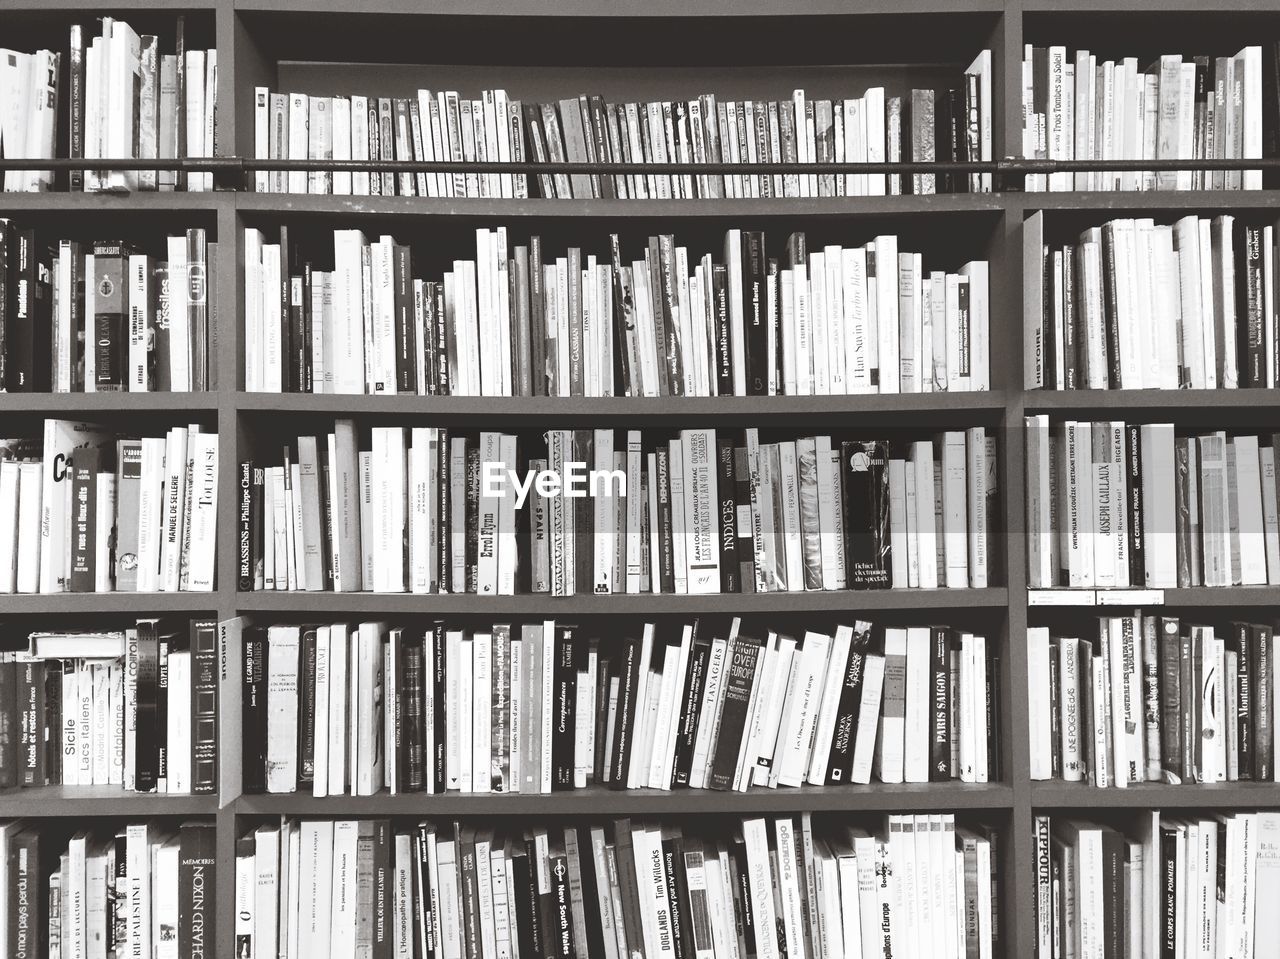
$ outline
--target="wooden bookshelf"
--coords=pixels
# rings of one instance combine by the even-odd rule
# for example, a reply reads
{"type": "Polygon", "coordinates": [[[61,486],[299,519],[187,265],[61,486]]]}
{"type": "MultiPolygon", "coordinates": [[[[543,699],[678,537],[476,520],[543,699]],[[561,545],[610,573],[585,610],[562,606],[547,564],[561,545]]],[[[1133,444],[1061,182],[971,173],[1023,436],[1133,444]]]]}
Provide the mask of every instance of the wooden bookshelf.
{"type": "MultiPolygon", "coordinates": [[[[1022,223],[1036,209],[1074,224],[1131,212],[1160,217],[1207,211],[1276,217],[1280,192],[1037,193],[802,199],[640,201],[385,198],[258,194],[227,189],[212,193],[94,194],[0,194],[0,213],[47,230],[144,233],[174,226],[206,225],[220,246],[217,390],[202,394],[0,394],[0,421],[32,423],[44,416],[208,423],[220,432],[222,522],[216,591],[208,594],[68,594],[0,597],[0,616],[41,624],[169,613],[293,621],[315,616],[459,617],[832,616],[862,614],[905,622],[964,621],[984,630],[1001,656],[1002,781],[978,787],[953,783],[761,790],[738,793],[586,790],[537,796],[407,795],[315,799],[307,795],[154,796],[101,788],[49,788],[0,794],[0,817],[215,817],[219,832],[218,921],[224,953],[234,930],[234,845],[238,829],[279,815],[431,817],[732,816],[816,812],[870,816],[889,811],[957,810],[1001,828],[1000,949],[1006,959],[1032,956],[1035,943],[1033,817],[1037,811],[1101,810],[1121,815],[1151,808],[1280,808],[1280,784],[1156,785],[1104,790],[1030,780],[1025,634],[1029,618],[1059,615],[1030,608],[1025,572],[1023,415],[1029,412],[1173,422],[1188,429],[1222,421],[1280,429],[1280,396],[1274,390],[1025,392],[1022,388],[1022,223]],[[503,597],[237,592],[233,515],[237,463],[256,442],[276,446],[297,435],[298,417],[320,421],[338,416],[531,430],[553,421],[614,425],[768,426],[803,432],[866,427],[926,430],[985,425],[1000,435],[1003,578],[985,590],[896,590],[715,596],[503,597]],[[952,263],[984,257],[991,262],[991,392],[951,395],[625,400],[462,398],[254,394],[242,393],[243,227],[286,224],[304,239],[341,224],[412,234],[415,245],[443,256],[456,248],[448,238],[483,225],[575,233],[595,243],[616,230],[626,241],[656,231],[709,235],[728,226],[750,225],[776,236],[797,228],[836,237],[886,229],[952,263]]],[[[897,83],[963,68],[984,47],[993,50],[994,157],[1021,153],[1020,67],[1023,41],[1120,45],[1149,32],[1135,47],[1199,52],[1199,34],[1212,23],[1210,43],[1280,38],[1280,0],[1079,0],[1066,12],[1056,0],[800,0],[662,0],[622,5],[613,0],[368,0],[112,0],[107,11],[150,26],[186,14],[193,37],[219,48],[218,155],[253,157],[253,87],[323,91],[329,72],[338,88],[479,87],[481,70],[497,70],[511,93],[601,89],[594,76],[631,100],[658,96],[673,85],[745,96],[765,83],[777,90],[897,83]]],[[[65,45],[66,26],[104,13],[88,0],[0,0],[0,18],[12,47],[65,45]]],[[[1164,590],[1164,605],[1188,610],[1280,607],[1280,587],[1164,590]]],[[[224,723],[221,762],[239,766],[238,714],[224,723]]]]}

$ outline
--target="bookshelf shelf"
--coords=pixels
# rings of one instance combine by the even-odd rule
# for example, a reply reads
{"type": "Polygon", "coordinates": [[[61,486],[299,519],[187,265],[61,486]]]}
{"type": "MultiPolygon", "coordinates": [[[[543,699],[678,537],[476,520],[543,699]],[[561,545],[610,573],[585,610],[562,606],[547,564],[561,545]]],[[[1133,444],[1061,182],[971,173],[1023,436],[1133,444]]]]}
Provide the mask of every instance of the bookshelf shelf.
{"type": "Polygon", "coordinates": [[[0,211],[6,216],[26,216],[40,214],[73,214],[77,215],[114,214],[210,214],[222,209],[230,209],[235,205],[236,197],[233,193],[211,192],[192,192],[82,193],[48,192],[44,193],[0,193],[0,211]]]}
{"type": "MultiPolygon", "coordinates": [[[[690,3],[679,0],[661,0],[641,6],[618,5],[604,0],[570,0],[552,7],[529,0],[513,4],[495,0],[470,3],[465,0],[448,0],[425,7],[411,0],[379,0],[359,7],[363,13],[426,16],[517,17],[619,19],[671,19],[704,18],[745,19],[778,17],[778,7],[768,0],[749,0],[735,4],[726,0],[700,0],[690,3]]],[[[955,4],[934,0],[866,0],[853,7],[838,0],[803,0],[786,8],[787,16],[821,17],[874,16],[938,13],[995,13],[1003,10],[1004,4],[996,0],[961,0],[955,4]]],[[[350,13],[351,6],[338,0],[235,0],[236,10],[302,13],[350,13]]]]}
{"type": "Polygon", "coordinates": [[[1272,190],[1240,191],[1122,191],[1044,192],[1005,194],[1006,199],[1028,213],[1038,210],[1099,213],[1098,220],[1105,219],[1105,215],[1129,211],[1143,211],[1144,215],[1166,211],[1192,212],[1196,211],[1243,212],[1280,209],[1280,191],[1272,190]]]}
{"type": "Polygon", "coordinates": [[[1233,782],[1214,784],[1169,785],[1149,783],[1120,788],[1101,789],[1077,784],[1038,782],[1032,786],[1032,805],[1044,809],[1075,809],[1094,808],[1117,809],[1183,808],[1187,809],[1252,808],[1280,808],[1280,783],[1233,782]]]}
{"type": "Polygon", "coordinates": [[[179,393],[147,393],[106,392],[102,393],[0,393],[0,415],[24,413],[54,416],[69,415],[80,417],[103,413],[215,413],[219,407],[219,395],[215,392],[179,393]]]}
{"type": "Polygon", "coordinates": [[[724,594],[697,596],[671,594],[551,597],[544,594],[489,597],[469,595],[305,592],[254,592],[237,594],[235,605],[242,612],[294,614],[320,614],[437,615],[554,617],[595,615],[666,616],[709,614],[781,614],[819,612],[909,611],[919,609],[999,609],[1007,605],[1007,590],[1003,588],[943,590],[882,590],[800,593],[724,594]]]}
{"type": "Polygon", "coordinates": [[[1142,390],[1091,390],[1035,391],[1026,393],[1024,403],[1027,412],[1044,412],[1063,415],[1120,410],[1145,414],[1149,412],[1181,417],[1208,408],[1216,414],[1237,411],[1255,411],[1270,415],[1280,412],[1280,391],[1272,389],[1248,389],[1142,390]]]}
{"type": "Polygon", "coordinates": [[[810,811],[919,811],[1010,807],[1013,789],[1003,784],[971,785],[932,783],[928,784],[813,787],[775,790],[756,788],[744,793],[695,790],[662,791],[649,789],[616,791],[598,787],[544,795],[440,794],[411,793],[392,796],[386,793],[367,797],[336,796],[319,799],[303,794],[241,796],[234,807],[239,815],[446,816],[471,815],[569,815],[614,816],[680,814],[748,815],[810,811]]]}
{"type": "Polygon", "coordinates": [[[220,604],[217,594],[184,592],[160,593],[82,593],[6,594],[0,597],[0,615],[38,615],[53,614],[71,617],[98,614],[136,614],[140,616],[161,613],[187,613],[206,612],[218,609],[220,604]]]}
{"type": "Polygon", "coordinates": [[[141,816],[171,816],[214,815],[217,811],[217,797],[213,795],[172,795],[125,792],[118,786],[83,787],[79,786],[48,786],[39,788],[13,790],[0,793],[0,807],[4,816],[22,817],[141,816]]]}

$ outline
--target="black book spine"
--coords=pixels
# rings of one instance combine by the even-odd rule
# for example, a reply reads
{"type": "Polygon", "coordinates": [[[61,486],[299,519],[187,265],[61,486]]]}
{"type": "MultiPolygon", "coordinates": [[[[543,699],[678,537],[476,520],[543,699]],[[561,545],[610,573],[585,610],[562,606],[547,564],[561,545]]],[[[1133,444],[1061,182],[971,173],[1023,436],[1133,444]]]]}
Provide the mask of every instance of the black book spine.
{"type": "Polygon", "coordinates": [[[17,678],[17,666],[12,652],[0,652],[0,789],[17,788],[21,779],[19,768],[21,762],[20,733],[21,720],[17,678]]]}
{"type": "Polygon", "coordinates": [[[1264,332],[1264,285],[1262,271],[1262,227],[1247,224],[1244,228],[1245,250],[1245,264],[1243,280],[1243,296],[1241,300],[1246,311],[1245,322],[1245,337],[1240,345],[1244,354],[1241,369],[1241,387],[1266,388],[1267,359],[1264,332]]]}
{"type": "Polygon", "coordinates": [[[530,297],[532,387],[534,396],[547,396],[546,360],[546,328],[545,305],[546,295],[544,279],[541,243],[540,236],[530,236],[529,247],[530,268],[529,273],[530,297]]]}
{"type": "Polygon", "coordinates": [[[316,729],[315,704],[316,650],[316,627],[303,627],[299,655],[298,707],[299,723],[298,748],[298,775],[300,783],[311,784],[314,779],[314,752],[316,729]]]}
{"type": "Polygon", "coordinates": [[[655,453],[658,515],[657,520],[657,547],[659,551],[659,568],[661,593],[674,593],[675,589],[673,536],[674,531],[671,493],[669,453],[665,447],[660,446],[655,453]]]}
{"type": "MultiPolygon", "coordinates": [[[[580,497],[573,500],[575,554],[575,591],[589,594],[594,580],[594,552],[598,545],[594,528],[594,501],[589,497],[580,497]]],[[[594,432],[590,430],[574,430],[572,434],[572,451],[575,462],[594,463],[594,432]]]]}
{"type": "Polygon", "coordinates": [[[254,499],[253,466],[252,461],[246,460],[239,463],[239,494],[237,524],[237,589],[243,592],[252,591],[254,584],[254,554],[253,550],[254,528],[254,499]]]}
{"type": "Polygon", "coordinates": [[[1178,849],[1180,845],[1177,829],[1172,827],[1162,827],[1159,841],[1159,868],[1160,872],[1159,903],[1159,959],[1177,959],[1179,952],[1177,947],[1178,895],[1178,849]]]}
{"type": "Polygon", "coordinates": [[[713,264],[712,271],[713,319],[715,340],[714,347],[715,351],[717,396],[732,396],[734,392],[730,323],[729,317],[727,267],[723,264],[713,264]]]}
{"type": "Polygon", "coordinates": [[[552,791],[571,790],[574,785],[575,708],[576,704],[577,676],[574,652],[574,627],[556,625],[554,644],[553,677],[554,682],[552,729],[552,791]]]}
{"type": "Polygon", "coordinates": [[[711,645],[709,639],[695,639],[691,647],[690,659],[679,713],[672,786],[688,786],[697,735],[699,715],[711,645]]]}
{"type": "Polygon", "coordinates": [[[888,444],[881,441],[859,442],[842,442],[842,486],[844,501],[847,566],[854,589],[886,588],[892,586],[890,570],[890,552],[891,548],[889,519],[888,444]]]}
{"type": "Polygon", "coordinates": [[[1049,662],[1049,681],[1048,698],[1051,705],[1050,711],[1051,776],[1056,779],[1062,775],[1063,767],[1063,752],[1061,742],[1061,731],[1060,714],[1062,671],[1059,657],[1061,646],[1056,638],[1051,641],[1051,652],[1049,662]]]}
{"type": "Polygon", "coordinates": [[[251,527],[252,541],[252,561],[253,589],[258,588],[258,583],[262,580],[264,571],[263,567],[264,559],[263,537],[264,535],[263,502],[264,473],[262,468],[254,467],[252,475],[251,527]]]}
{"type": "Polygon", "coordinates": [[[467,524],[466,549],[466,592],[474,594],[477,590],[478,566],[478,539],[476,532],[479,522],[479,450],[477,445],[469,439],[466,451],[466,465],[467,473],[465,485],[466,504],[465,513],[467,524]]]}
{"type": "Polygon", "coordinates": [[[550,855],[550,865],[555,933],[552,955],[560,959],[576,959],[571,902],[571,897],[567,858],[562,848],[556,847],[550,855]]]}
{"type": "Polygon", "coordinates": [[[741,742],[744,735],[757,664],[763,645],[761,640],[738,635],[731,643],[722,711],[709,782],[712,789],[732,790],[741,742]]]}
{"type": "Polygon", "coordinates": [[[987,666],[986,701],[987,726],[989,733],[986,744],[988,755],[988,772],[990,781],[999,781],[1003,780],[1001,758],[1001,711],[1000,702],[1001,664],[999,655],[991,655],[987,666]]]}
{"type": "Polygon", "coordinates": [[[1161,706],[1161,747],[1162,763],[1166,777],[1172,778],[1175,783],[1183,781],[1184,773],[1183,769],[1181,659],[1180,623],[1177,618],[1161,617],[1159,625],[1158,647],[1161,706]]]}
{"type": "Polygon", "coordinates": [[[1122,959],[1126,953],[1126,901],[1124,875],[1126,852],[1126,842],[1121,833],[1105,828],[1102,832],[1102,874],[1104,911],[1102,940],[1105,959],[1122,959]]]}
{"type": "Polygon", "coordinates": [[[753,519],[751,505],[751,482],[746,447],[736,445],[733,452],[734,472],[734,495],[736,526],[736,550],[739,566],[739,592],[755,592],[755,571],[753,519]]]}
{"type": "Polygon", "coordinates": [[[464,959],[481,959],[481,938],[478,913],[479,907],[474,834],[470,832],[465,833],[455,828],[458,838],[458,870],[461,883],[460,890],[463,955],[464,959]]]}
{"type": "Polygon", "coordinates": [[[100,462],[99,450],[95,447],[83,447],[75,451],[71,463],[73,473],[72,496],[72,560],[70,580],[70,592],[94,592],[96,588],[96,477],[100,462]]]}
{"type": "Polygon", "coordinates": [[[9,370],[11,347],[9,343],[12,334],[9,328],[11,323],[10,317],[15,314],[16,286],[11,275],[13,271],[11,264],[16,258],[16,231],[8,221],[0,223],[0,388],[10,392],[13,388],[9,384],[18,378],[9,370]]]}
{"type": "Polygon", "coordinates": [[[373,892],[374,902],[372,959],[392,959],[394,952],[393,891],[393,868],[394,837],[389,819],[378,819],[373,821],[373,892]]]}
{"type": "Polygon", "coordinates": [[[719,548],[721,583],[721,593],[740,593],[740,572],[737,550],[737,519],[735,470],[733,441],[722,437],[717,439],[717,462],[718,466],[717,491],[719,506],[719,548]]]}
{"type": "Polygon", "coordinates": [[[424,784],[424,754],[425,728],[424,724],[423,647],[418,641],[402,642],[403,688],[400,710],[402,729],[404,787],[409,791],[422,791],[424,784]]]}
{"type": "Polygon", "coordinates": [[[16,285],[9,302],[15,308],[8,312],[10,328],[5,332],[5,320],[0,317],[0,354],[7,353],[7,361],[0,355],[0,368],[5,369],[0,381],[11,392],[49,391],[52,322],[49,315],[50,301],[49,279],[46,267],[38,262],[34,230],[13,231],[17,242],[16,285]]]}
{"type": "Polygon", "coordinates": [[[447,592],[451,579],[451,529],[452,525],[450,500],[451,482],[451,458],[449,454],[451,442],[448,429],[441,428],[439,435],[439,458],[435,475],[437,514],[436,520],[437,536],[437,580],[440,585],[439,592],[447,592]]]}
{"type": "Polygon", "coordinates": [[[746,330],[747,395],[762,396],[767,394],[769,377],[768,362],[768,333],[765,279],[766,271],[764,232],[742,231],[742,291],[746,330]]]}
{"type": "Polygon", "coordinates": [[[242,779],[244,793],[259,794],[266,791],[266,761],[267,727],[266,688],[265,682],[268,648],[263,627],[250,627],[244,637],[242,691],[243,759],[242,779]]]}
{"type": "Polygon", "coordinates": [[[636,697],[639,674],[640,641],[632,638],[624,640],[620,654],[615,659],[619,688],[613,742],[609,753],[613,757],[609,784],[611,789],[621,790],[626,788],[637,705],[636,697]]]}
{"type": "Polygon", "coordinates": [[[1232,626],[1233,635],[1229,647],[1237,654],[1237,670],[1236,677],[1237,691],[1235,715],[1227,718],[1237,724],[1238,778],[1242,780],[1253,780],[1256,749],[1254,737],[1253,716],[1256,706],[1254,702],[1254,672],[1250,657],[1251,646],[1249,625],[1235,622],[1232,626]]]}
{"type": "Polygon", "coordinates": [[[412,395],[417,393],[416,359],[418,353],[418,345],[416,341],[410,250],[408,246],[396,244],[393,248],[393,308],[396,336],[396,365],[397,387],[399,392],[412,395]]]}
{"type": "Polygon", "coordinates": [[[853,755],[864,680],[866,658],[871,646],[872,634],[867,623],[858,623],[850,645],[849,656],[845,666],[828,763],[826,780],[829,785],[847,781],[852,769],[853,755]]]}
{"type": "Polygon", "coordinates": [[[192,677],[191,702],[192,774],[191,788],[193,793],[210,794],[217,790],[219,753],[218,730],[219,655],[217,621],[201,619],[191,622],[191,661],[192,677]]]}
{"type": "Polygon", "coordinates": [[[217,947],[216,896],[216,828],[212,822],[186,822],[179,829],[179,932],[178,937],[179,955],[187,959],[215,959],[219,954],[217,947]]]}
{"type": "Polygon", "coordinates": [[[306,284],[303,275],[289,275],[286,280],[288,288],[287,319],[289,330],[288,371],[288,391],[293,392],[307,392],[306,375],[307,359],[310,349],[310,340],[307,335],[306,326],[306,284]]]}
{"type": "Polygon", "coordinates": [[[442,281],[433,285],[433,313],[435,325],[436,385],[435,392],[439,395],[451,395],[451,384],[448,359],[451,328],[449,324],[444,302],[444,286],[442,281]]]}
{"type": "Polygon", "coordinates": [[[94,318],[91,349],[95,351],[95,369],[94,384],[97,391],[116,391],[124,389],[123,354],[126,342],[126,300],[127,276],[125,247],[118,243],[95,243],[93,247],[94,263],[94,318]]]}
{"type": "Polygon", "coordinates": [[[61,731],[62,711],[62,668],[61,661],[53,660],[47,663],[45,673],[43,727],[44,741],[44,767],[46,771],[45,780],[46,784],[57,784],[62,782],[62,760],[63,756],[61,731]]]}
{"type": "Polygon", "coordinates": [[[45,746],[45,708],[46,669],[43,660],[24,659],[17,663],[17,678],[20,714],[19,738],[21,750],[19,779],[23,787],[36,787],[46,785],[47,769],[45,746]]]}
{"type": "Polygon", "coordinates": [[[584,945],[586,957],[606,955],[604,940],[604,931],[597,907],[600,883],[608,884],[608,876],[597,876],[589,827],[579,826],[577,832],[581,879],[587,941],[584,945]]]}
{"type": "MultiPolygon", "coordinates": [[[[135,741],[136,766],[135,771],[135,789],[139,792],[148,792],[156,788],[160,773],[159,698],[159,646],[154,622],[143,621],[138,623],[138,672],[136,686],[137,699],[135,741]]],[[[260,741],[265,752],[265,735],[260,741]]],[[[250,742],[246,729],[246,745],[250,742]]]]}
{"type": "Polygon", "coordinates": [[[541,944],[538,936],[536,879],[533,874],[534,862],[527,853],[519,851],[512,858],[512,870],[513,888],[510,892],[516,904],[516,930],[520,956],[538,957],[542,955],[541,944]]]}
{"type": "Polygon", "coordinates": [[[692,936],[686,921],[690,915],[687,878],[684,873],[683,840],[675,835],[662,839],[662,851],[670,917],[671,939],[676,959],[692,959],[694,952],[692,936]]]}
{"type": "Polygon", "coordinates": [[[1121,356],[1119,344],[1119,327],[1117,293],[1117,261],[1113,225],[1109,223],[1102,227],[1102,274],[1104,293],[1105,315],[1104,320],[1110,389],[1121,389],[1121,356]]]}
{"type": "Polygon", "coordinates": [[[1270,665],[1272,657],[1272,629],[1264,625],[1252,625],[1250,629],[1250,662],[1253,678],[1253,725],[1254,758],[1253,775],[1256,781],[1269,782],[1272,778],[1272,751],[1273,747],[1272,702],[1275,694],[1270,665]]]}
{"type": "Polygon", "coordinates": [[[665,354],[670,396],[680,396],[684,394],[683,355],[679,328],[675,273],[674,235],[664,234],[658,238],[661,309],[664,316],[665,354]]]}
{"type": "Polygon", "coordinates": [[[1136,424],[1126,424],[1126,431],[1127,509],[1129,584],[1136,588],[1146,583],[1145,548],[1145,515],[1142,504],[1143,472],[1141,453],[1141,427],[1136,424]]]}
{"type": "Polygon", "coordinates": [[[433,676],[428,679],[434,684],[433,695],[433,714],[432,721],[437,732],[435,737],[434,754],[430,759],[433,765],[433,791],[439,793],[444,791],[448,771],[446,766],[447,746],[445,738],[441,733],[446,729],[447,686],[446,677],[446,631],[443,623],[435,623],[427,640],[432,644],[433,676]]]}
{"type": "Polygon", "coordinates": [[[953,733],[950,723],[950,661],[953,644],[950,629],[946,627],[933,627],[931,631],[930,677],[931,715],[930,781],[946,781],[950,779],[951,742],[953,733]]]}
{"type": "MultiPolygon", "coordinates": [[[[732,853],[732,864],[736,873],[736,887],[732,894],[737,913],[738,926],[740,936],[745,945],[745,952],[750,958],[759,954],[756,945],[757,928],[756,930],[749,880],[750,875],[744,842],[740,840],[735,842],[732,853]]],[[[764,930],[763,935],[770,935],[772,930],[764,930]]]]}
{"type": "Polygon", "coordinates": [[[1079,295],[1077,288],[1077,275],[1076,248],[1072,245],[1065,245],[1063,249],[1063,280],[1062,284],[1063,312],[1063,332],[1061,345],[1063,366],[1064,386],[1067,390],[1079,388],[1078,328],[1078,303],[1086,302],[1079,295]]]}
{"type": "Polygon", "coordinates": [[[168,773],[167,738],[164,732],[168,727],[169,695],[169,672],[168,661],[171,644],[168,638],[159,638],[158,645],[157,668],[155,690],[155,724],[149,731],[153,740],[156,757],[156,770],[157,784],[161,781],[167,781],[168,773]]]}
{"type": "Polygon", "coordinates": [[[312,349],[315,319],[313,308],[313,297],[314,283],[312,263],[309,261],[303,264],[303,282],[302,297],[304,345],[300,351],[302,365],[301,380],[301,390],[306,393],[316,392],[314,381],[314,365],[315,359],[312,349]]]}
{"type": "Polygon", "coordinates": [[[47,926],[42,920],[45,897],[40,884],[48,878],[42,861],[39,829],[20,830],[11,840],[9,851],[0,847],[0,855],[8,855],[9,891],[0,893],[9,896],[8,913],[8,942],[12,959],[28,959],[47,954],[47,926]]]}

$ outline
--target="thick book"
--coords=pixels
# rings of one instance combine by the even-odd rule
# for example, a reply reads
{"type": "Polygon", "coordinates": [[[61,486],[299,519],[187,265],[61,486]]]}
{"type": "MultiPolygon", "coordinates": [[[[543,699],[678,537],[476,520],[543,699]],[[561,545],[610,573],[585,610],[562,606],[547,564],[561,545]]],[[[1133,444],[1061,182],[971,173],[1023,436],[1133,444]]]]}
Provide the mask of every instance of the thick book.
{"type": "Polygon", "coordinates": [[[217,831],[214,822],[186,822],[179,828],[179,886],[178,941],[179,955],[191,959],[212,959],[218,955],[216,908],[217,831]]]}
{"type": "Polygon", "coordinates": [[[893,585],[890,570],[890,540],[888,446],[886,441],[847,441],[841,444],[841,477],[846,537],[846,562],[851,584],[855,589],[887,588],[893,585]]]}
{"type": "Polygon", "coordinates": [[[196,793],[214,793],[218,786],[219,741],[218,736],[219,684],[219,662],[217,621],[208,619],[192,620],[190,628],[191,670],[191,697],[192,765],[191,792],[196,793]]]}

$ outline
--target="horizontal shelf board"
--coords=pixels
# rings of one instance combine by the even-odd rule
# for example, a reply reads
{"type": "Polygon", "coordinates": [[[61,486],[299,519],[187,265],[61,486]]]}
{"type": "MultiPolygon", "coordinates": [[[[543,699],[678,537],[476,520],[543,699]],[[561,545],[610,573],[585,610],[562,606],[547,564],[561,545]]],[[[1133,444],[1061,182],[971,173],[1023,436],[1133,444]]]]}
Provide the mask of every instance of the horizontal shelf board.
{"type": "Polygon", "coordinates": [[[1177,211],[1217,210],[1246,212],[1250,210],[1280,208],[1280,190],[1224,191],[1106,191],[1048,192],[1004,194],[1008,197],[1017,197],[1023,208],[1029,212],[1040,209],[1051,211],[1177,211]]]}
{"type": "MultiPolygon", "coordinates": [[[[359,13],[370,14],[575,18],[650,19],[705,17],[743,18],[791,16],[895,15],[929,13],[963,13],[998,12],[1004,9],[1002,0],[957,0],[949,3],[944,0],[863,0],[855,6],[836,0],[801,0],[783,9],[770,0],[746,0],[736,3],[729,0],[659,0],[641,5],[621,5],[604,0],[571,0],[549,4],[528,0],[513,3],[500,0],[446,0],[425,6],[415,0],[375,0],[359,5],[359,13]]],[[[236,10],[308,13],[351,13],[351,5],[340,0],[235,0],[236,10]]]]}
{"type": "Polygon", "coordinates": [[[1103,390],[1045,390],[1027,391],[1024,395],[1024,407],[1027,412],[1088,412],[1096,410],[1111,412],[1138,411],[1168,411],[1174,413],[1200,410],[1206,408],[1222,410],[1280,410],[1280,389],[1257,389],[1103,390]]]}
{"type": "Polygon", "coordinates": [[[0,393],[0,415],[8,413],[42,413],[82,417],[96,413],[137,412],[160,413],[169,412],[215,412],[219,405],[219,394],[214,392],[178,393],[156,392],[137,393],[130,392],[97,392],[93,393],[0,393]]]}
{"type": "Polygon", "coordinates": [[[84,593],[65,592],[45,594],[0,594],[0,614],[17,615],[49,614],[62,615],[81,615],[99,613],[135,613],[140,616],[169,612],[203,612],[217,609],[219,605],[218,593],[176,592],[138,593],[134,592],[84,593]]]}
{"type": "Polygon", "coordinates": [[[788,217],[835,218],[863,215],[997,214],[1007,206],[999,194],[953,194],[870,197],[669,200],[592,199],[588,200],[382,197],[255,193],[242,193],[236,199],[240,212],[267,215],[351,215],[500,218],[634,218],[671,219],[699,217],[736,218],[788,217]]]}
{"type": "Polygon", "coordinates": [[[1118,808],[1149,809],[1235,807],[1280,807],[1280,784],[1244,782],[1175,785],[1148,783],[1122,788],[1097,788],[1080,784],[1069,784],[1053,782],[1032,783],[1032,806],[1043,808],[1118,808]]]}
{"type": "Polygon", "coordinates": [[[677,814],[742,814],[837,811],[947,811],[959,809],[1003,809],[1012,805],[1012,788],[1003,784],[969,785],[953,783],[810,787],[795,789],[753,789],[744,793],[686,789],[666,791],[648,789],[616,791],[598,787],[550,794],[528,795],[511,794],[411,793],[394,796],[384,793],[368,797],[334,796],[318,799],[307,794],[245,795],[233,803],[237,815],[358,816],[408,816],[445,817],[477,815],[619,816],[677,814]]]}
{"type": "MultiPolygon", "coordinates": [[[[1163,601],[1152,606],[1177,607],[1229,607],[1233,606],[1258,607],[1280,605],[1280,587],[1268,586],[1233,586],[1229,587],[1206,587],[1168,588],[1154,591],[1163,594],[1163,601]]],[[[1088,606],[1099,609],[1123,610],[1125,604],[1114,601],[1095,604],[1086,597],[1112,591],[1060,588],[1036,590],[1034,599],[1028,596],[1029,606],[1038,607],[1088,606]]]]}
{"type": "Polygon", "coordinates": [[[1022,8],[1025,13],[1051,12],[1058,15],[1069,14],[1089,14],[1102,12],[1167,14],[1171,13],[1238,12],[1256,13],[1280,10],[1280,4],[1273,0],[1075,0],[1066,10],[1061,3],[1054,0],[1023,0],[1022,8]]]}
{"type": "Polygon", "coordinates": [[[9,817],[152,816],[214,815],[217,811],[217,796],[212,794],[192,795],[175,795],[127,792],[118,786],[54,786],[0,792],[0,817],[9,817]]]}
{"type": "MultiPolygon", "coordinates": [[[[0,193],[0,215],[48,213],[102,214],[143,213],[208,213],[235,203],[237,195],[227,192],[187,192],[183,191],[120,193],[51,192],[38,193],[0,193]]],[[[141,3],[134,6],[125,5],[122,9],[173,9],[176,13],[186,9],[200,9],[189,4],[162,4],[141,3]]],[[[67,8],[74,9],[83,7],[87,12],[100,9],[90,5],[78,3],[67,8]]],[[[112,2],[112,9],[121,6],[112,2]]]]}
{"type": "Polygon", "coordinates": [[[543,594],[512,596],[480,597],[475,595],[302,592],[251,592],[238,594],[234,603],[239,611],[311,615],[372,614],[458,614],[484,616],[668,615],[763,613],[787,613],[968,608],[1002,608],[1008,605],[1006,587],[982,589],[890,590],[692,595],[630,595],[553,597],[543,594]]]}
{"type": "Polygon", "coordinates": [[[247,413],[331,413],[338,415],[414,414],[460,420],[469,419],[510,421],[541,420],[547,418],[671,419],[684,425],[701,420],[731,419],[790,418],[801,416],[853,416],[864,414],[890,419],[1003,411],[1006,401],[1003,391],[985,392],[835,396],[717,397],[711,398],[553,397],[515,398],[266,393],[243,393],[236,397],[236,408],[247,413]]]}

